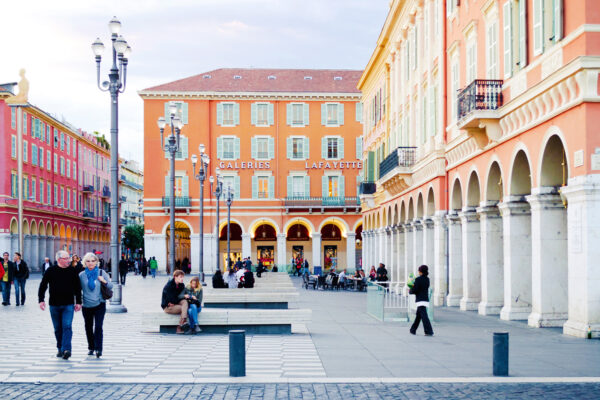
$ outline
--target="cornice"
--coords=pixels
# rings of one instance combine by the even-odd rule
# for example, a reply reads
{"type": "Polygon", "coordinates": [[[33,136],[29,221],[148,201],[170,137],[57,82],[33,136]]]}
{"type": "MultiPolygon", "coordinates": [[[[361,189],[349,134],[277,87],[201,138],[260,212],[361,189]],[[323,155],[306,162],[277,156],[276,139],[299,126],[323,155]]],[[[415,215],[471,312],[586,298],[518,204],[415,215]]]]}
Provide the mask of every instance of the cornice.
{"type": "Polygon", "coordinates": [[[203,92],[189,91],[191,92],[175,91],[152,91],[142,90],[137,93],[143,99],[179,99],[184,98],[206,100],[222,100],[226,99],[230,100],[234,99],[239,100],[294,100],[299,99],[320,101],[322,100],[337,99],[360,100],[362,93],[326,93],[304,92],[203,92]]]}

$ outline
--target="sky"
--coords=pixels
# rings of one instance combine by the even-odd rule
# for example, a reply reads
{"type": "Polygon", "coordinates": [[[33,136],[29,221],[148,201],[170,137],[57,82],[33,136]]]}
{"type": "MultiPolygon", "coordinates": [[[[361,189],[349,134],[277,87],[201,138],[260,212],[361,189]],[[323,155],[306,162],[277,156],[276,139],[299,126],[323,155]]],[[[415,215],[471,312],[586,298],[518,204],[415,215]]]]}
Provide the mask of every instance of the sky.
{"type": "Polygon", "coordinates": [[[98,131],[110,139],[110,95],[97,89],[94,57],[90,45],[98,36],[106,46],[102,67],[101,80],[108,80],[110,37],[107,24],[114,15],[122,22],[121,33],[132,48],[128,69],[126,91],[119,96],[119,153],[126,158],[137,160],[143,167],[143,103],[137,91],[218,68],[306,68],[363,69],[370,58],[389,9],[389,0],[122,0],[32,0],[4,1],[0,2],[3,34],[0,39],[0,83],[17,82],[19,69],[25,68],[30,85],[29,102],[87,132],[98,131]]]}

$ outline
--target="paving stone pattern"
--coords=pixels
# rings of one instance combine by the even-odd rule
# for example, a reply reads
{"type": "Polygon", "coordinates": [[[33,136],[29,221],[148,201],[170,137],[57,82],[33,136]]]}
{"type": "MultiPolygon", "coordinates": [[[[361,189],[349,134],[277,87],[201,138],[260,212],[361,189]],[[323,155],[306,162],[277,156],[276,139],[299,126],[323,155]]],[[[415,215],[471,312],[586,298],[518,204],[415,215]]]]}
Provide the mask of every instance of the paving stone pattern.
{"type": "Polygon", "coordinates": [[[347,384],[291,383],[289,384],[174,384],[170,385],[134,384],[0,384],[0,392],[3,399],[26,399],[30,400],[45,399],[119,399],[123,400],[144,399],[162,400],[167,399],[225,399],[229,400],[246,399],[270,399],[313,400],[326,398],[342,400],[351,399],[416,399],[420,400],[437,399],[517,399],[521,400],[538,399],[552,400],[557,399],[597,399],[600,392],[600,383],[433,383],[409,384],[347,384]]]}

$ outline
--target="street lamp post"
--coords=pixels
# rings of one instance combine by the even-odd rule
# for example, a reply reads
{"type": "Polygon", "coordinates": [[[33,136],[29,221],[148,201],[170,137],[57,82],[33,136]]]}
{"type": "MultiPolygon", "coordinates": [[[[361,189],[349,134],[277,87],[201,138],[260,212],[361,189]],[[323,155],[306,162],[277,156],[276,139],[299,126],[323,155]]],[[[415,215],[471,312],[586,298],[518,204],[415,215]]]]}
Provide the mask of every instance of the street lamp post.
{"type": "Polygon", "coordinates": [[[226,204],[228,209],[227,218],[227,268],[229,268],[231,262],[230,255],[230,215],[231,205],[234,197],[233,188],[229,185],[228,185],[225,192],[225,196],[226,204]]]}
{"type": "Polygon", "coordinates": [[[121,22],[114,16],[108,25],[111,35],[112,64],[109,75],[109,81],[100,82],[100,71],[101,57],[105,47],[98,37],[91,46],[95,56],[98,88],[102,91],[109,91],[111,98],[111,195],[110,213],[111,217],[110,223],[111,227],[110,254],[112,261],[112,270],[113,294],[107,311],[118,313],[128,311],[122,303],[122,287],[119,282],[118,276],[119,250],[119,243],[118,186],[118,94],[125,92],[128,59],[131,52],[131,48],[120,34],[121,22]]]}
{"type": "Polygon", "coordinates": [[[199,277],[202,285],[206,287],[205,279],[203,260],[203,195],[204,189],[203,185],[206,178],[208,165],[210,160],[208,155],[205,152],[205,146],[201,143],[199,147],[200,157],[200,165],[197,176],[196,173],[196,166],[198,159],[196,155],[192,155],[193,173],[195,179],[199,181],[200,185],[200,202],[199,206],[200,210],[199,231],[199,277]]]}
{"type": "Polygon", "coordinates": [[[169,111],[169,121],[167,122],[164,117],[160,117],[157,123],[160,130],[161,144],[161,148],[170,155],[170,188],[169,192],[170,220],[170,236],[169,240],[170,262],[171,267],[175,269],[175,181],[175,156],[180,148],[180,134],[183,123],[181,119],[177,114],[177,105],[171,102],[168,107],[169,111]],[[165,127],[168,123],[171,132],[167,139],[169,141],[165,144],[163,135],[165,127]]]}
{"type": "Polygon", "coordinates": [[[219,241],[219,200],[222,193],[223,187],[223,183],[221,179],[220,173],[220,169],[216,167],[216,177],[210,176],[209,180],[212,191],[216,198],[216,259],[216,269],[220,271],[219,241]],[[214,189],[212,188],[214,183],[214,189]]]}

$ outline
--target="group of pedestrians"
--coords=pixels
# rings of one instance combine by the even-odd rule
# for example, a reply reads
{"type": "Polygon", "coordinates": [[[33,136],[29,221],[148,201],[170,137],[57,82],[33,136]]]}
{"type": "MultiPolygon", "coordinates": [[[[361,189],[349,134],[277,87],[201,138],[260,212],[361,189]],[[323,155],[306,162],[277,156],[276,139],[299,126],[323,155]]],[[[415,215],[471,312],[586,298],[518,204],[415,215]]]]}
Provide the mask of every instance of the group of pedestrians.
{"type": "Polygon", "coordinates": [[[248,267],[242,263],[240,268],[237,267],[229,268],[224,277],[220,270],[217,270],[213,276],[212,281],[213,288],[227,288],[231,289],[238,288],[254,288],[255,280],[251,267],[248,267]]]}
{"type": "Polygon", "coordinates": [[[25,288],[26,282],[29,277],[29,267],[18,251],[14,253],[12,262],[9,258],[10,256],[8,252],[4,252],[3,257],[0,263],[0,288],[2,292],[2,306],[10,306],[10,300],[11,288],[14,284],[15,292],[15,300],[16,306],[25,305],[26,295],[25,288]]]}
{"type": "Polygon", "coordinates": [[[83,266],[75,257],[71,257],[67,251],[59,250],[56,254],[56,263],[47,267],[44,271],[38,292],[39,307],[43,312],[46,308],[45,297],[46,291],[49,287],[49,307],[56,340],[57,352],[56,356],[67,360],[71,357],[72,324],[74,313],[81,310],[83,315],[88,346],[88,355],[96,354],[97,359],[102,356],[103,338],[103,322],[106,311],[106,290],[104,296],[101,288],[103,284],[109,292],[113,286],[107,273],[99,267],[99,258],[93,253],[86,253],[83,258],[83,266]]]}

